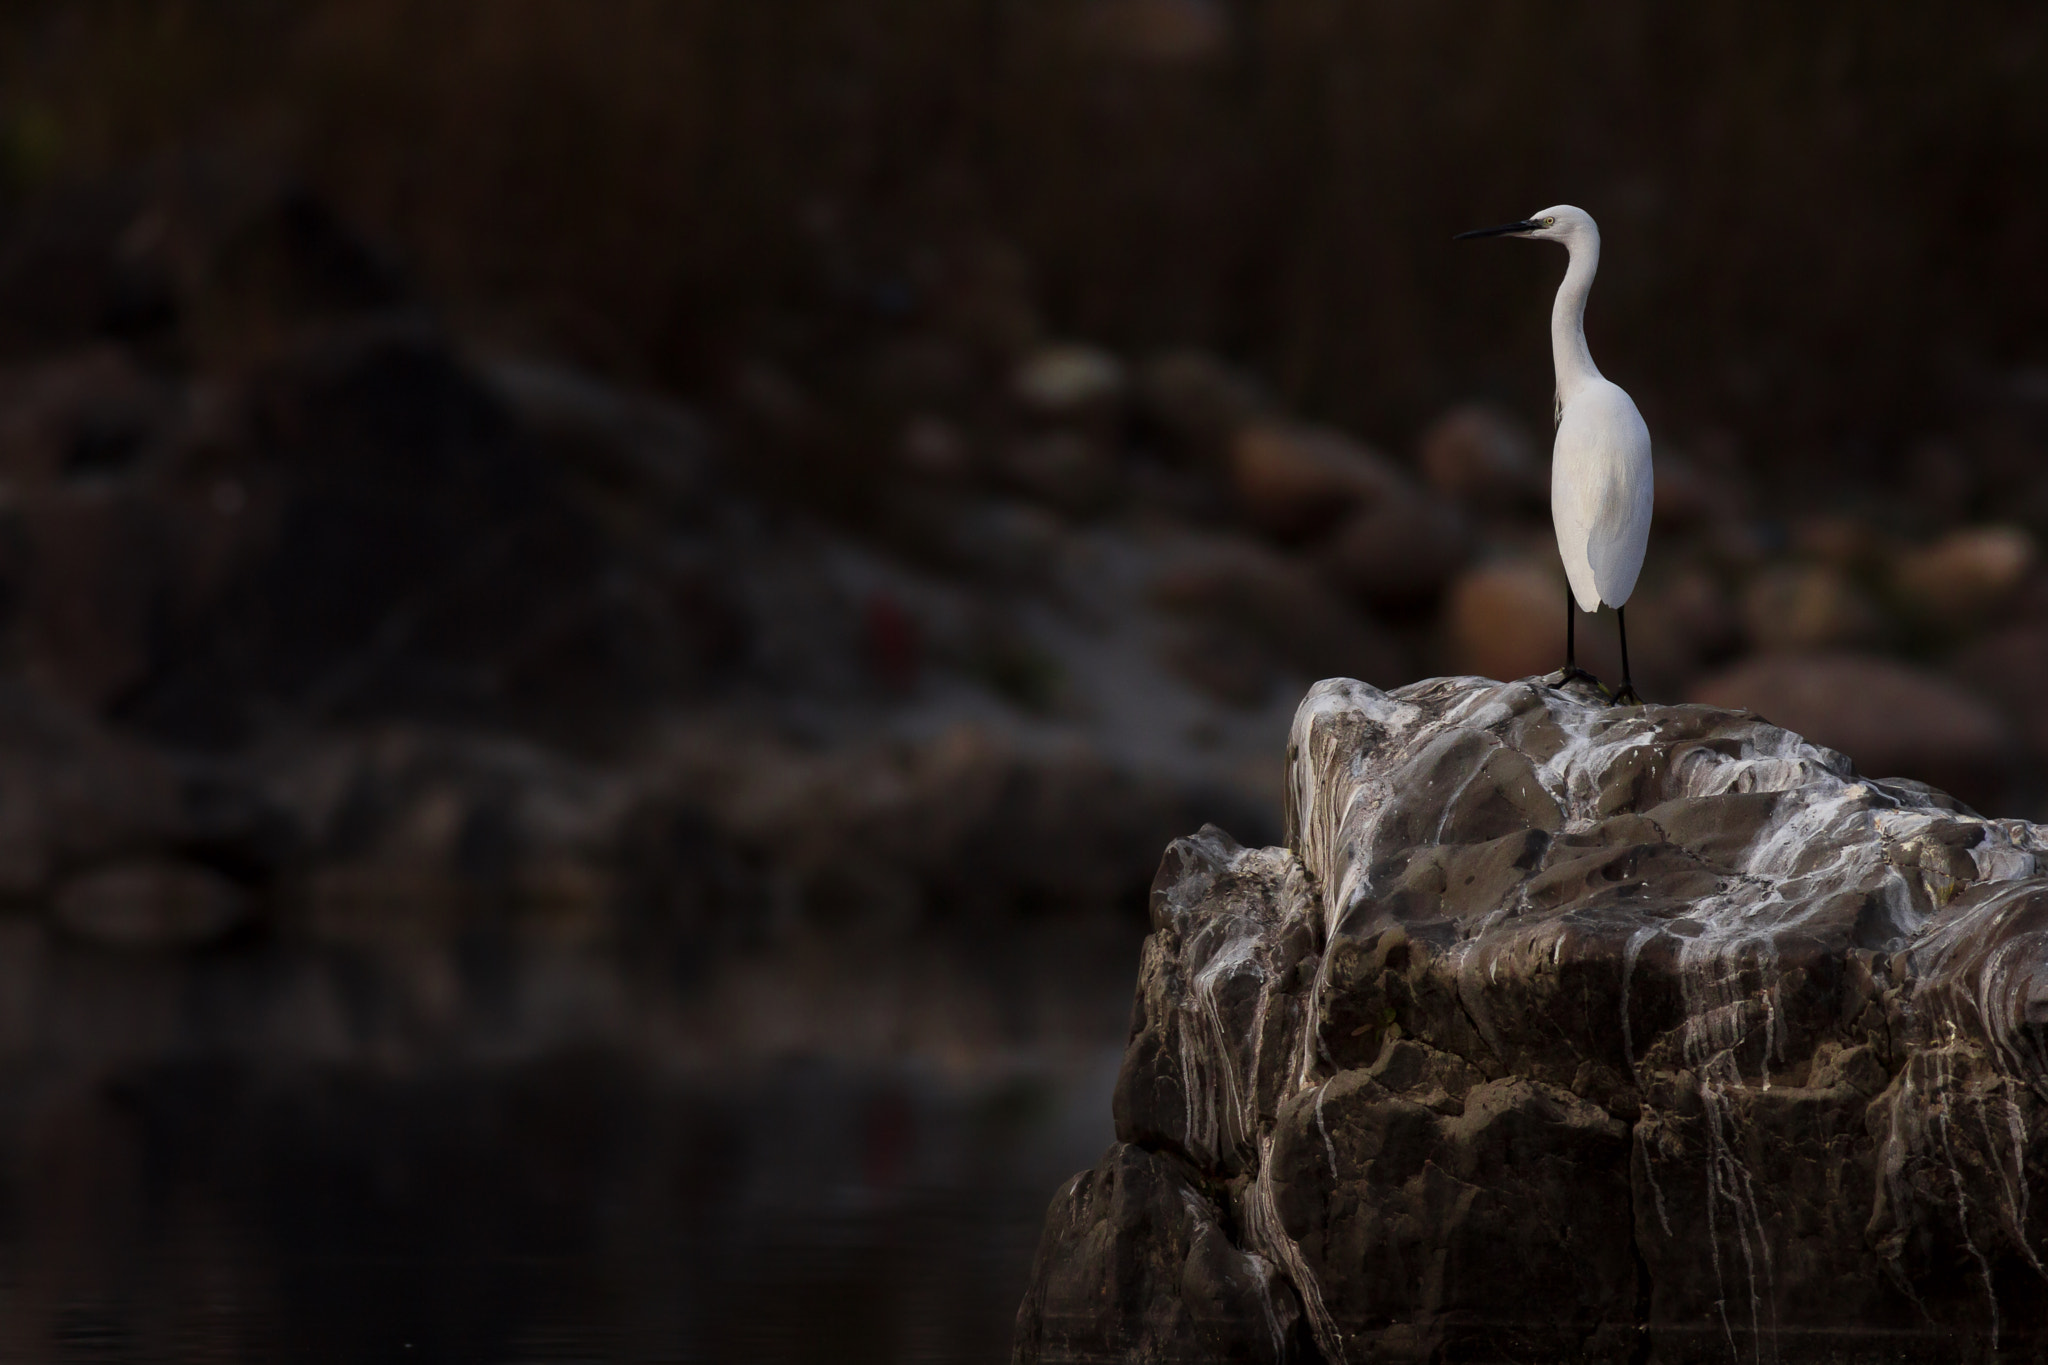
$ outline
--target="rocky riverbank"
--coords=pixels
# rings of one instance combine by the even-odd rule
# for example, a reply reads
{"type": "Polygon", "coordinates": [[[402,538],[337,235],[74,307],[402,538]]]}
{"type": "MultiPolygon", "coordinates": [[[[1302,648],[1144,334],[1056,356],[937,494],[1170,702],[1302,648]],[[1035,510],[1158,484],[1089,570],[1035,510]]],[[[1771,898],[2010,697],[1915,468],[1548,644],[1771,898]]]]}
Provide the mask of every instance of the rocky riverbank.
{"type": "MultiPolygon", "coordinates": [[[[1399,453],[1303,419],[1250,374],[1199,351],[1130,355],[1051,335],[1028,280],[997,252],[946,259],[919,309],[854,319],[813,347],[744,346],[689,405],[461,331],[423,295],[407,269],[301,184],[241,164],[195,157],[49,195],[0,218],[0,902],[109,946],[177,948],[472,905],[659,926],[695,951],[811,929],[1129,906],[1161,842],[1212,818],[1259,842],[1277,837],[1281,743],[1293,701],[1314,677],[1343,674],[1391,687],[1432,669],[1511,676],[1554,665],[1559,601],[1537,440],[1510,415],[1482,404],[1448,410],[1399,453]]],[[[1656,545],[1636,603],[1636,673],[1647,694],[1755,706],[1874,767],[1941,783],[1986,808],[2031,811],[2048,791],[2030,703],[2048,669],[2048,575],[2027,529],[2043,409],[1993,386],[1969,429],[1855,510],[1761,516],[1758,472],[1723,441],[1660,442],[1656,545]]],[[[1599,622],[1580,633],[1588,662],[1612,675],[1611,633],[1599,622]]]]}
{"type": "Polygon", "coordinates": [[[1385,692],[1345,679],[1317,684],[1297,714],[1289,746],[1287,846],[1246,849],[1214,827],[1172,844],[1162,864],[1115,1110],[1119,1143],[1055,1197],[1018,1327],[1016,1360],[2031,1360],[2043,1341],[2044,1231],[2034,1210],[2047,1177],[2043,978],[2048,833],[2023,821],[1985,819],[1924,784],[1862,776],[1845,757],[1749,714],[1699,706],[1611,709],[1541,685],[1458,677],[1385,692]]]}

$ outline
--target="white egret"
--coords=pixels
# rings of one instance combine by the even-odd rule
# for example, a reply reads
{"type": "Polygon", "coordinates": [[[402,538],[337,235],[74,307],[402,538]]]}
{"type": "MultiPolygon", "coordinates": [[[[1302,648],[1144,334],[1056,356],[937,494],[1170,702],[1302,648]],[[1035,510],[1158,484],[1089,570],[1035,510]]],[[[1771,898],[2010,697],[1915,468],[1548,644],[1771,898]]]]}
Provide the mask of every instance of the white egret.
{"type": "Polygon", "coordinates": [[[1586,300],[1598,266],[1601,238],[1593,217],[1577,207],[1562,204],[1520,221],[1459,234],[1454,240],[1505,235],[1562,242],[1568,252],[1568,267],[1553,304],[1551,322],[1555,385],[1552,509],[1555,533],[1568,580],[1566,665],[1559,685],[1578,679],[1599,682],[1575,664],[1575,606],[1592,614],[1603,604],[1615,607],[1621,644],[1622,684],[1612,699],[1640,702],[1629,676],[1623,606],[1633,591],[1644,559],[1652,512],[1653,480],[1650,434],[1635,404],[1624,390],[1602,376],[1589,354],[1583,324],[1586,300]]]}

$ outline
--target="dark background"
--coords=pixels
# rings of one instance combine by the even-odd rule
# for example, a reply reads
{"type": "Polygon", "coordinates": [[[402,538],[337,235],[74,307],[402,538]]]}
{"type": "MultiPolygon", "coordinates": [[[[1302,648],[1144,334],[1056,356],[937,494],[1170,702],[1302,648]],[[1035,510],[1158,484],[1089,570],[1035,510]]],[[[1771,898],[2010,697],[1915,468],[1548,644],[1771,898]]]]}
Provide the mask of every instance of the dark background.
{"type": "MultiPolygon", "coordinates": [[[[1648,696],[1751,706],[1885,774],[1936,782],[1994,815],[2037,816],[2048,802],[2048,462],[2048,22],[2037,6],[1356,4],[1330,0],[589,0],[17,3],[0,10],[0,1330],[16,1354],[65,1359],[999,1359],[1046,1197],[1101,1147],[1150,873],[1165,840],[1213,819],[1247,841],[1275,839],[1287,715],[1310,680],[1344,672],[1390,687],[1449,670],[1512,677],[1555,668],[1561,583],[1545,509],[1554,247],[1449,238],[1565,201],[1599,218],[1605,250],[1587,321],[1594,356],[1640,403],[1658,450],[1658,515],[1630,636],[1648,696]]],[[[1618,671],[1605,618],[1579,632],[1603,677],[1618,671]]]]}
{"type": "Polygon", "coordinates": [[[900,288],[912,310],[933,309],[978,253],[1010,254],[1042,326],[1124,350],[1203,345],[1255,370],[1287,401],[1400,450],[1448,403],[1486,392],[1540,414],[1542,311],[1551,273],[1506,253],[1448,246],[1451,231],[1567,201],[1595,210],[1610,249],[1593,318],[1596,344],[1667,439],[1726,428],[1754,461],[1856,462],[1875,475],[1912,439],[1954,424],[1956,403],[1986,376],[2039,360],[2041,201],[2041,19],[2029,6],[1720,6],[1704,9],[1265,3],[791,4],[262,4],[13,5],[7,34],[8,166],[13,198],[194,150],[259,158],[299,173],[416,268],[432,296],[468,326],[672,391],[711,399],[734,361],[765,349],[813,362],[862,339],[861,289],[900,288]]]}

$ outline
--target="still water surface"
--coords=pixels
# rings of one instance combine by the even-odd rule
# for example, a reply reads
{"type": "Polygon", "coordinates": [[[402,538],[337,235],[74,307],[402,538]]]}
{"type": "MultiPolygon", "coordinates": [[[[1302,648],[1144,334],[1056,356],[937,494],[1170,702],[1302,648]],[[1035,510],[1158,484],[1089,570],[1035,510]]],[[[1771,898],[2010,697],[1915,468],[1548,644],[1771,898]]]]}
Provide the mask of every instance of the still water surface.
{"type": "Polygon", "coordinates": [[[649,986],[600,954],[446,952],[431,944],[376,951],[268,943],[172,961],[111,957],[14,923],[0,935],[0,1358],[63,1361],[994,1361],[1006,1358],[1010,1328],[1049,1195],[1110,1141],[1109,1106],[1135,954],[1135,932],[1055,929],[970,945],[823,954],[649,986]]]}

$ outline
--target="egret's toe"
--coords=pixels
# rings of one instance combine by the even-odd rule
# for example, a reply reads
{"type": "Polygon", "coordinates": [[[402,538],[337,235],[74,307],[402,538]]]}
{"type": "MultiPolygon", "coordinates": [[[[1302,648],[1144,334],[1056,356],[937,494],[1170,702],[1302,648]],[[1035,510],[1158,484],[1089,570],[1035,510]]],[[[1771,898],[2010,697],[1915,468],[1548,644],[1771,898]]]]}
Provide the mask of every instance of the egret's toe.
{"type": "Polygon", "coordinates": [[[1557,674],[1549,685],[1558,690],[1562,690],[1571,684],[1577,682],[1588,684],[1603,699],[1611,700],[1611,696],[1607,688],[1596,676],[1585,670],[1574,665],[1568,665],[1557,674]]]}

